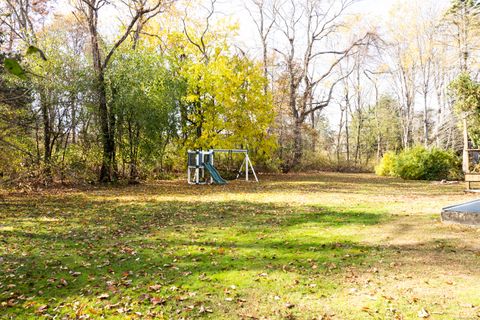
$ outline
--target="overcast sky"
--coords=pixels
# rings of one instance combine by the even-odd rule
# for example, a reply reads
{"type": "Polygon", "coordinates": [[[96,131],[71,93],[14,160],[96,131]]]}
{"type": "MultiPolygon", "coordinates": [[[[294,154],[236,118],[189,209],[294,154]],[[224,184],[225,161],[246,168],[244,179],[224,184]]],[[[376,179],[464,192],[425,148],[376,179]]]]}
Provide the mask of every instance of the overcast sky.
{"type": "MultiPolygon", "coordinates": [[[[245,3],[249,3],[249,0],[218,0],[218,9],[219,15],[231,16],[233,21],[238,21],[240,25],[240,35],[244,43],[249,47],[258,45],[256,29],[248,12],[245,8],[245,3]]],[[[387,16],[395,3],[404,6],[409,6],[414,1],[410,0],[357,0],[359,1],[350,8],[350,13],[354,14],[357,13],[367,15],[372,18],[377,17],[380,19],[387,16]]],[[[443,8],[448,4],[450,0],[437,0],[432,2],[443,8]]],[[[423,1],[428,3],[428,0],[423,1]]]]}

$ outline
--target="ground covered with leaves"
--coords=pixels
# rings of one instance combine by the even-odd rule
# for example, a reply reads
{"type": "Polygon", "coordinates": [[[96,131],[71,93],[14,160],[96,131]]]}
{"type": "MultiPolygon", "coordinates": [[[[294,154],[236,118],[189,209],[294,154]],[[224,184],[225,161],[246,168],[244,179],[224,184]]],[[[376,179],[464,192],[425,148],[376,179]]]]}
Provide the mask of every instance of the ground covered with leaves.
{"type": "Polygon", "coordinates": [[[426,182],[410,182],[364,174],[314,174],[263,176],[260,183],[232,182],[225,186],[189,186],[183,181],[158,182],[126,187],[104,187],[85,190],[53,190],[24,193],[0,193],[0,317],[7,319],[43,318],[70,319],[126,318],[151,319],[190,319],[194,318],[235,319],[472,319],[480,318],[480,233],[477,229],[441,224],[439,214],[442,206],[473,199],[472,195],[463,195],[463,185],[444,185],[426,182]]]}

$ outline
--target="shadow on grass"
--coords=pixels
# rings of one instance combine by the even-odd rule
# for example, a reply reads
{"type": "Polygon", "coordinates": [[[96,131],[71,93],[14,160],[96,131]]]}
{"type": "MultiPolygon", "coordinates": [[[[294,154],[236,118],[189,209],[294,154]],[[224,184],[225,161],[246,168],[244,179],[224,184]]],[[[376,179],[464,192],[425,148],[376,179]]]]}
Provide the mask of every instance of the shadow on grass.
{"type": "MultiPolygon", "coordinates": [[[[361,244],[350,229],[378,225],[393,218],[380,212],[374,213],[364,210],[339,210],[318,206],[290,206],[240,201],[195,203],[186,201],[143,201],[139,204],[112,201],[90,201],[81,196],[59,198],[52,197],[33,202],[30,198],[8,200],[1,205],[0,248],[2,257],[0,269],[0,312],[21,317],[34,314],[35,308],[24,308],[30,302],[50,305],[49,312],[62,315],[73,312],[72,306],[62,307],[76,299],[86,299],[92,303],[91,307],[104,310],[99,315],[109,316],[114,311],[106,308],[107,304],[124,303],[126,295],[138,303],[135,310],[152,310],[174,312],[177,306],[191,303],[177,298],[194,290],[199,294],[189,300],[205,300],[223,299],[224,289],[230,282],[245,292],[254,288],[270,291],[272,283],[297,280],[305,284],[321,277],[320,282],[335,282],[330,290],[320,286],[316,289],[327,295],[342,282],[337,278],[328,276],[346,273],[349,267],[367,269],[382,257],[394,254],[404,248],[361,244]],[[152,306],[145,294],[158,295],[166,299],[166,303],[152,306]],[[156,293],[148,289],[152,284],[160,286],[156,293]],[[109,292],[109,299],[101,300],[97,296],[109,292]]],[[[432,244],[408,247],[405,253],[414,256],[424,256],[439,249],[432,244]]],[[[441,268],[448,269],[448,264],[439,260],[434,262],[441,268]]]]}
{"type": "MultiPolygon", "coordinates": [[[[246,202],[203,202],[198,204],[180,201],[159,202],[155,201],[128,204],[111,201],[90,201],[77,196],[58,199],[53,197],[34,202],[28,198],[4,202],[2,206],[0,232],[1,267],[0,272],[0,302],[8,314],[31,314],[35,310],[23,308],[26,300],[55,305],[62,301],[83,297],[104,304],[95,297],[106,291],[120,298],[121,293],[130,292],[134,295],[147,293],[149,284],[160,282],[163,286],[194,287],[201,291],[207,290],[215,277],[224,273],[248,273],[259,274],[265,272],[288,272],[296,276],[309,278],[314,273],[329,271],[328,263],[342,263],[341,256],[350,251],[354,263],[360,263],[369,251],[347,237],[321,235],[324,228],[339,229],[357,225],[375,225],[385,218],[380,215],[361,211],[337,211],[315,206],[294,207],[246,202]],[[310,260],[320,265],[313,273],[310,260]]],[[[166,289],[160,293],[166,296],[173,294],[166,289]]]]}

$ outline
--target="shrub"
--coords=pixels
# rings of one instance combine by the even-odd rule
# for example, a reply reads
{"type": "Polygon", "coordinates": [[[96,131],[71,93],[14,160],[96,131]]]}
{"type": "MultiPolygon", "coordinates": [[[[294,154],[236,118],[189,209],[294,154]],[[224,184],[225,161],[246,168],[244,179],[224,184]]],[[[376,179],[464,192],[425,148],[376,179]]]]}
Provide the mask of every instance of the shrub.
{"type": "Polygon", "coordinates": [[[424,174],[423,178],[427,180],[456,179],[461,171],[461,161],[454,153],[434,148],[430,152],[424,163],[424,174]]]}
{"type": "Polygon", "coordinates": [[[385,153],[379,164],[375,167],[375,173],[380,176],[395,176],[396,157],[397,157],[395,153],[392,151],[390,151],[385,153]]]}
{"type": "Polygon", "coordinates": [[[402,151],[398,156],[391,152],[385,154],[380,163],[376,168],[376,173],[379,175],[397,176],[407,180],[430,180],[457,179],[461,176],[460,165],[460,159],[452,152],[441,150],[436,148],[428,149],[420,146],[402,151]]]}
{"type": "Polygon", "coordinates": [[[53,163],[54,172],[59,173],[60,177],[59,177],[62,182],[78,183],[79,182],[93,182],[97,180],[98,174],[96,168],[99,167],[98,159],[101,159],[101,150],[98,146],[94,146],[87,148],[77,144],[71,144],[64,150],[64,154],[53,163]]]}
{"type": "Polygon", "coordinates": [[[405,150],[398,155],[396,160],[395,169],[395,175],[400,177],[406,180],[425,180],[423,177],[427,174],[425,165],[428,161],[429,156],[428,155],[429,151],[422,147],[418,146],[410,149],[405,150]]]}

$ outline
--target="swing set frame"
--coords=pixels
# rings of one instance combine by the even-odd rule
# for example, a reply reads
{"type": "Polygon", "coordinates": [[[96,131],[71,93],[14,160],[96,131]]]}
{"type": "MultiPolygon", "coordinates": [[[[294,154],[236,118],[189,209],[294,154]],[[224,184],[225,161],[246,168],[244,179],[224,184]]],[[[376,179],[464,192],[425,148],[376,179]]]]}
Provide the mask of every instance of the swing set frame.
{"type": "MultiPolygon", "coordinates": [[[[249,168],[250,168],[252,172],[256,182],[258,182],[259,181],[253,166],[249,157],[248,150],[244,149],[212,149],[213,153],[213,154],[218,153],[228,153],[229,155],[236,154],[242,154],[242,152],[245,156],[243,161],[238,171],[236,178],[237,179],[239,178],[242,172],[243,168],[245,168],[245,180],[249,182],[249,168]]],[[[212,159],[213,161],[213,156],[212,159]]]]}
{"type": "MultiPolygon", "coordinates": [[[[245,156],[243,161],[237,173],[236,179],[238,179],[245,169],[245,181],[250,181],[249,171],[251,171],[256,182],[259,182],[258,178],[251,161],[247,149],[211,149],[207,151],[197,150],[188,150],[188,155],[187,178],[189,184],[206,184],[208,180],[205,180],[205,167],[204,163],[207,162],[213,166],[214,164],[214,157],[215,153],[228,153],[229,155],[236,154],[244,154],[245,156]]],[[[210,183],[213,183],[213,178],[210,178],[210,183]]]]}

